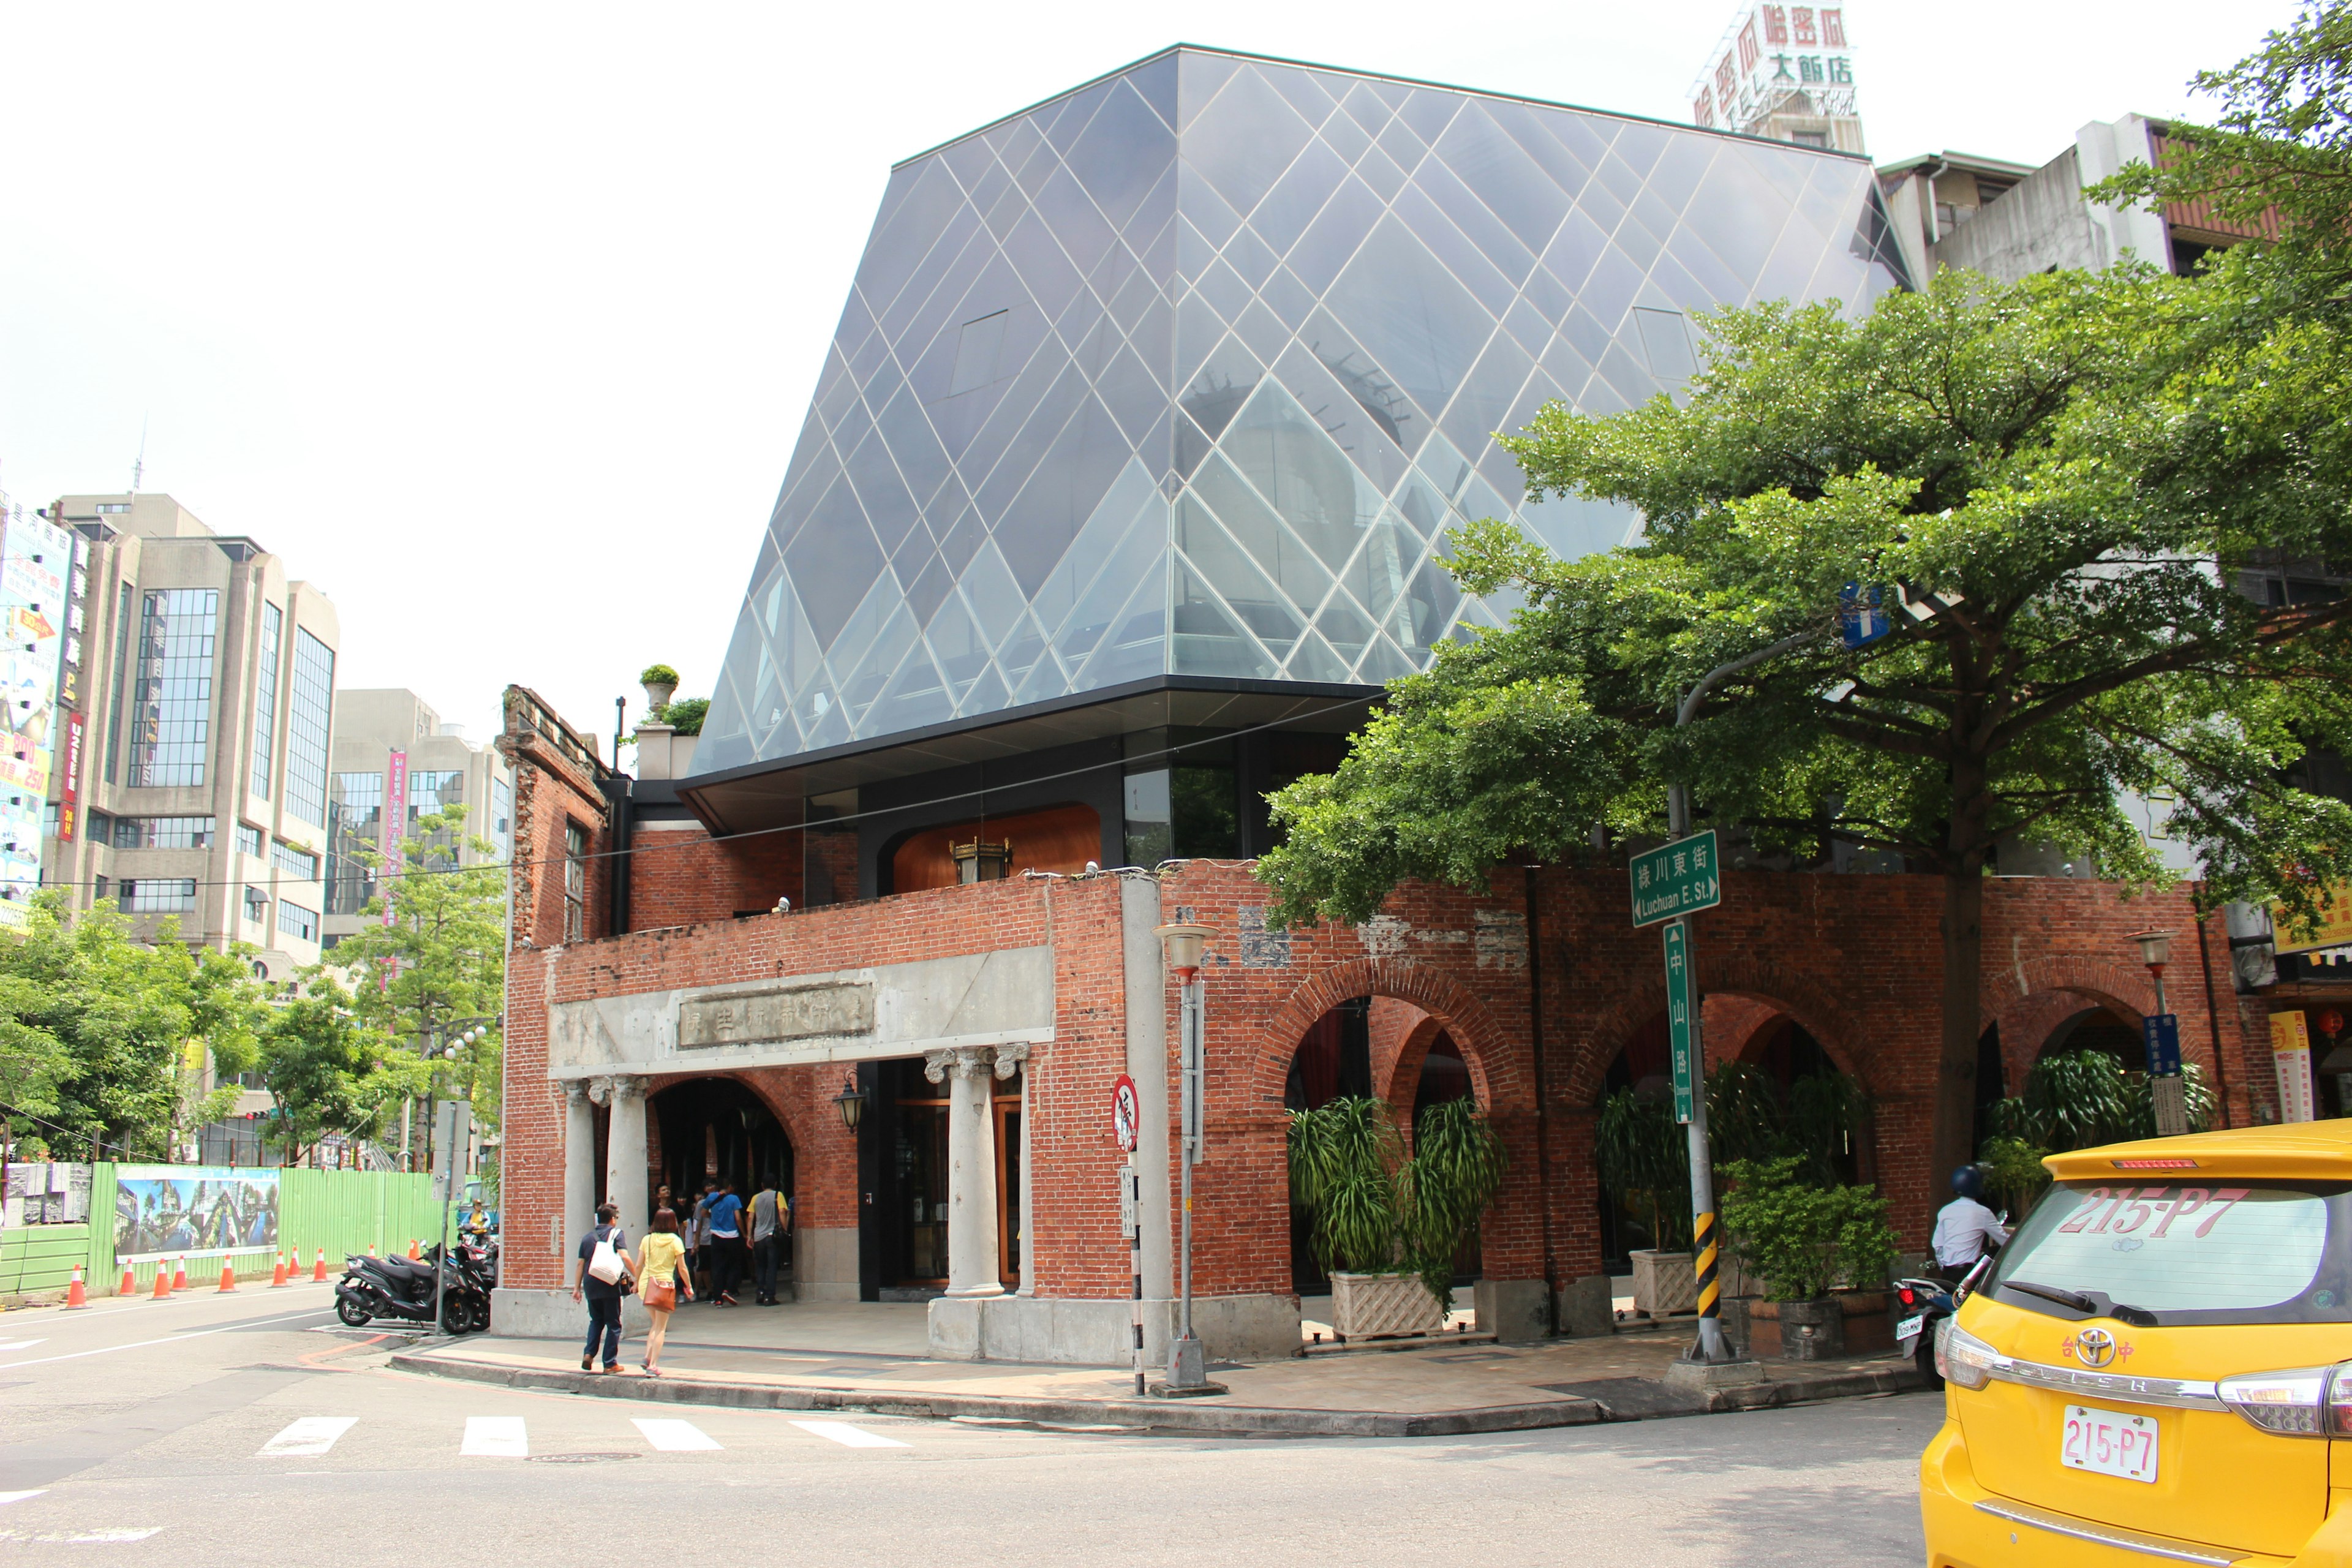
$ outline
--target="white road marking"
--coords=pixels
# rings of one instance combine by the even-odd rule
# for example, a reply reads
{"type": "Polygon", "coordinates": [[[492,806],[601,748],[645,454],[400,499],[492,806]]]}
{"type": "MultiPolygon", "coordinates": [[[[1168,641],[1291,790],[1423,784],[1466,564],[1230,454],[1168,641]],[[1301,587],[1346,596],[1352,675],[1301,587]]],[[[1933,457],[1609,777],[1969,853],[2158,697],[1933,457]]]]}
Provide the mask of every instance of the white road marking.
{"type": "Polygon", "coordinates": [[[321,1312],[312,1311],[257,1320],[247,1320],[214,1328],[163,1337],[156,1339],[0,1364],[1,1371],[77,1359],[115,1352],[175,1342],[184,1340],[293,1321],[299,1318],[325,1315],[321,1312]]]}
{"type": "Polygon", "coordinates": [[[131,1543],[145,1540],[160,1532],[161,1527],[104,1529],[77,1531],[58,1531],[29,1534],[13,1531],[0,1531],[0,1541],[17,1541],[50,1543],[131,1543]]]}
{"type": "Polygon", "coordinates": [[[525,1418],[517,1416],[472,1416],[467,1418],[461,1455],[474,1457],[498,1457],[528,1458],[528,1446],[525,1418]]]}
{"type": "Polygon", "coordinates": [[[313,1457],[327,1454],[341,1436],[355,1425],[356,1417],[313,1417],[299,1418],[279,1432],[259,1449],[257,1457],[313,1457]]]}
{"type": "Polygon", "coordinates": [[[812,1434],[848,1447],[868,1448],[909,1447],[899,1440],[867,1431],[848,1423],[819,1420],[793,1420],[792,1425],[812,1434]]]}
{"type": "Polygon", "coordinates": [[[46,1342],[46,1339],[35,1338],[23,1340],[0,1342],[0,1352],[11,1352],[31,1348],[46,1342]]]}
{"type": "Polygon", "coordinates": [[[42,1495],[47,1489],[37,1489],[29,1490],[19,1490],[0,1492],[0,1507],[42,1495]]]}
{"type": "Polygon", "coordinates": [[[633,1422],[656,1450],[667,1452],[719,1451],[722,1447],[688,1421],[678,1419],[651,1418],[633,1418],[633,1422]]]}

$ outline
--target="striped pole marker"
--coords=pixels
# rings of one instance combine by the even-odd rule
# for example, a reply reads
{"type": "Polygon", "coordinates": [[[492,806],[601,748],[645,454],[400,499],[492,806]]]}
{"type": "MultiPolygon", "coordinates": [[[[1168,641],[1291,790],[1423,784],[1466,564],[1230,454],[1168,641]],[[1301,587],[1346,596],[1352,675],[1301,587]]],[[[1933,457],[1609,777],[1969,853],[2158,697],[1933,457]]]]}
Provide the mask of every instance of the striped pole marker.
{"type": "Polygon", "coordinates": [[[1698,1316],[1703,1319],[1718,1318],[1720,1314],[1718,1270],[1719,1239],[1717,1233],[1716,1215],[1712,1212],[1703,1212],[1695,1216],[1695,1261],[1698,1316]]]}
{"type": "Polygon", "coordinates": [[[1139,1163],[1131,1152],[1122,1173],[1127,1196],[1128,1226],[1131,1245],[1131,1278],[1134,1392],[1139,1398],[1146,1394],[1143,1247],[1140,1219],[1140,1178],[1139,1163]]]}

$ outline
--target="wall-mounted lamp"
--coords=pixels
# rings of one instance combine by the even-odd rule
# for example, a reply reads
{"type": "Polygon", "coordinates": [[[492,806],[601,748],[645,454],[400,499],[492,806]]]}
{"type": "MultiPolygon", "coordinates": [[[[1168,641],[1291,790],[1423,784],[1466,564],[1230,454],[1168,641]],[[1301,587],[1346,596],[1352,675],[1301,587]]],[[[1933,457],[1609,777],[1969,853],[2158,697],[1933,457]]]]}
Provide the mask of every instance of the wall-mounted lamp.
{"type": "Polygon", "coordinates": [[[854,1070],[845,1079],[842,1091],[834,1098],[834,1102],[839,1110],[845,1128],[853,1136],[858,1131],[870,1094],[857,1086],[854,1070]]]}

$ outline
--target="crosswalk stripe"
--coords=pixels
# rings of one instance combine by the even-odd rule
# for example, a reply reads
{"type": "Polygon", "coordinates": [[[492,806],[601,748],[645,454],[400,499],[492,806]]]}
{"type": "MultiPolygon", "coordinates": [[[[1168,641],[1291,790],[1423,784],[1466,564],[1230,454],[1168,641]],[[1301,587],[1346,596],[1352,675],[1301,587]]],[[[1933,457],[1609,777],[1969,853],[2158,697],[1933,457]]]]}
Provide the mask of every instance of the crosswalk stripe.
{"type": "Polygon", "coordinates": [[[312,1417],[299,1418],[280,1431],[259,1449],[257,1457],[310,1457],[327,1454],[341,1436],[356,1424],[356,1417],[312,1417]]]}
{"type": "Polygon", "coordinates": [[[468,1416],[460,1452],[463,1456],[528,1458],[526,1419],[517,1416],[468,1416]]]}
{"type": "Polygon", "coordinates": [[[899,1440],[865,1430],[848,1423],[820,1420],[794,1420],[790,1424],[812,1434],[848,1447],[869,1448],[908,1447],[899,1440]]]}
{"type": "Polygon", "coordinates": [[[42,1495],[47,1489],[37,1489],[28,1490],[0,1491],[0,1507],[42,1495]]]}
{"type": "Polygon", "coordinates": [[[15,1352],[32,1348],[47,1342],[43,1337],[19,1340],[0,1341],[0,1352],[15,1352]]]}
{"type": "Polygon", "coordinates": [[[689,1422],[682,1419],[653,1418],[633,1418],[633,1422],[656,1450],[667,1452],[719,1451],[723,1447],[689,1422]]]}

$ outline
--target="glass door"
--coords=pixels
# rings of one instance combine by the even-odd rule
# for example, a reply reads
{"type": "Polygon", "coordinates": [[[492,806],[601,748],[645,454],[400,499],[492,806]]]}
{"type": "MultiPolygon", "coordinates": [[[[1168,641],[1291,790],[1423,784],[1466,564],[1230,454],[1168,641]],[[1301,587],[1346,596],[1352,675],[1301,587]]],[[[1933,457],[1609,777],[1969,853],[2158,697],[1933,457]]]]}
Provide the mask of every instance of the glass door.
{"type": "Polygon", "coordinates": [[[996,1097],[992,1104],[996,1156],[1000,1283],[1009,1291],[1020,1285],[1024,1238],[1021,1231],[1023,1164],[1022,1160],[1022,1102],[1018,1078],[1013,1080],[1013,1093],[996,1097]]]}

